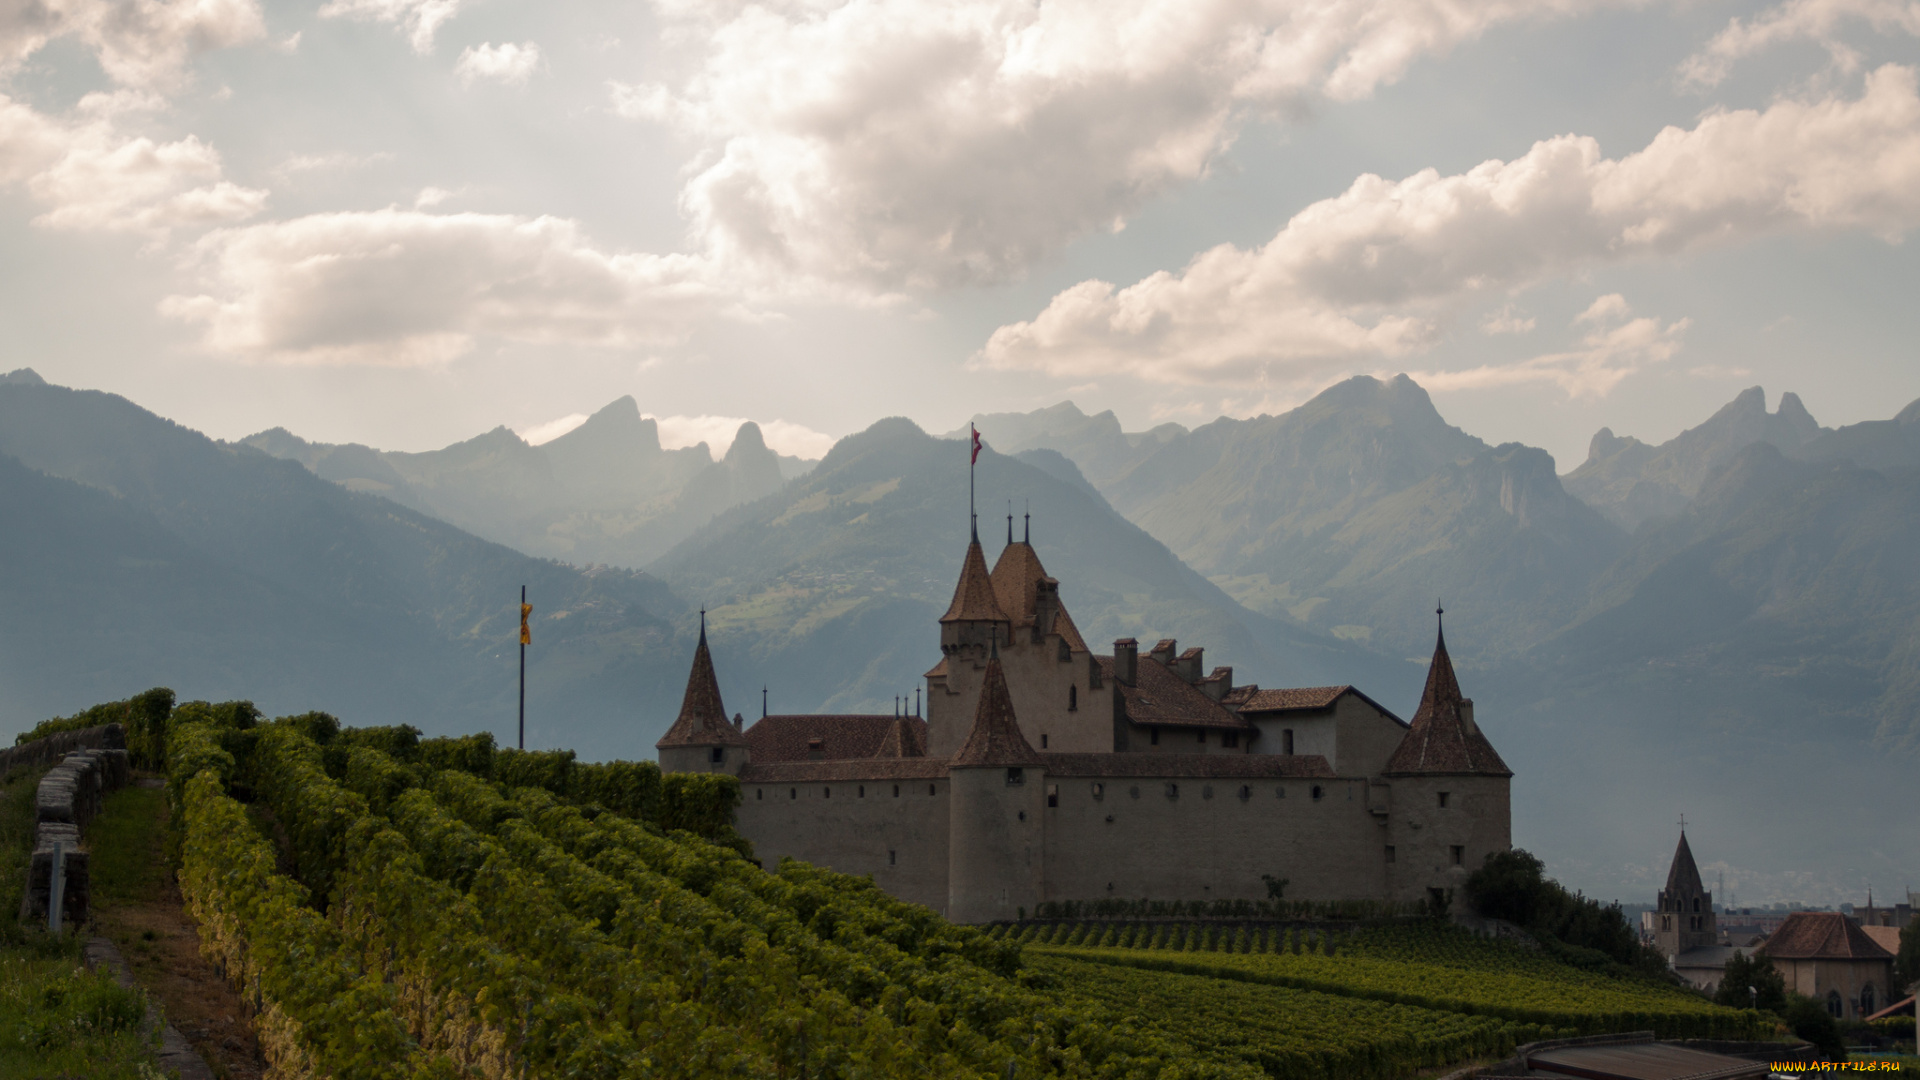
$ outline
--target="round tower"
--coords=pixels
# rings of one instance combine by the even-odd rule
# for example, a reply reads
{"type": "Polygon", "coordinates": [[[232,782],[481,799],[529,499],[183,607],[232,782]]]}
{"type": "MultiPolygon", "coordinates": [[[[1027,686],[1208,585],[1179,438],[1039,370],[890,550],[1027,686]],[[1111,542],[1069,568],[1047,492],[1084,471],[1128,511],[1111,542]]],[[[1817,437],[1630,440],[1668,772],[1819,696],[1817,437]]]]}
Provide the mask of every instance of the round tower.
{"type": "Polygon", "coordinates": [[[1024,738],[1015,719],[995,641],[988,642],[990,651],[973,727],[963,747],[949,762],[950,818],[948,919],[962,924],[1010,920],[1035,909],[1042,898],[1045,774],[1042,759],[1024,738]]]}

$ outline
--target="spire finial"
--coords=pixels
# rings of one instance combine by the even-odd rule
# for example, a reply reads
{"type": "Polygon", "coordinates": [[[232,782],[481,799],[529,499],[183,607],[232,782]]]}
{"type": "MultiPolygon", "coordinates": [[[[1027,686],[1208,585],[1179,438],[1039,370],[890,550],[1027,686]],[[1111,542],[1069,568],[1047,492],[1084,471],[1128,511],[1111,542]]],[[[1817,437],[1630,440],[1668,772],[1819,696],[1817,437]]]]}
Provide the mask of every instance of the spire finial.
{"type": "Polygon", "coordinates": [[[1679,821],[1679,826],[1684,836],[1686,824],[1684,813],[1681,813],[1679,821]]]}
{"type": "Polygon", "coordinates": [[[922,715],[921,708],[921,688],[916,687],[915,692],[915,699],[914,716],[918,717],[922,715]]]}
{"type": "Polygon", "coordinates": [[[767,717],[768,713],[768,687],[763,683],[763,719],[767,717]]]}
{"type": "Polygon", "coordinates": [[[700,621],[700,643],[704,645],[706,640],[706,612],[703,606],[699,611],[700,621]]]}
{"type": "Polygon", "coordinates": [[[1007,519],[1007,543],[1010,547],[1014,543],[1013,536],[1013,515],[1011,511],[1011,500],[1007,499],[1008,508],[1007,519]]]}
{"type": "Polygon", "coordinates": [[[1030,497],[1027,501],[1023,515],[1023,543],[1030,544],[1030,521],[1031,517],[1030,508],[1030,497]]]}

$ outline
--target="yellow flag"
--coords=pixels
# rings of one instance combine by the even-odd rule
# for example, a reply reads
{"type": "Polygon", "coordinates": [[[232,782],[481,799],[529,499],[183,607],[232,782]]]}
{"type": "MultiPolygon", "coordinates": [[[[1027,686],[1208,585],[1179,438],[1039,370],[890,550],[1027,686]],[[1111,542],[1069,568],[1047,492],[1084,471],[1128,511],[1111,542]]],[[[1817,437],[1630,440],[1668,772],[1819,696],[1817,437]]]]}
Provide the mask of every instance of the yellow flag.
{"type": "Polygon", "coordinates": [[[533,607],[529,604],[521,603],[520,644],[525,645],[530,644],[530,630],[528,620],[533,607]]]}

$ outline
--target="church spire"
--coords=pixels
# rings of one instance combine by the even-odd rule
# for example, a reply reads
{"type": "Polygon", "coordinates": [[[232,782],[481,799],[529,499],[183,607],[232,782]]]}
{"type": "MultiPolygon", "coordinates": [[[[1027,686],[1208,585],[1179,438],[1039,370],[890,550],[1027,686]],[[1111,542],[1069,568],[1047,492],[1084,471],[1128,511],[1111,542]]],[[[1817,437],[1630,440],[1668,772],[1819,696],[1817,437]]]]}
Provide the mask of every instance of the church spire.
{"type": "Polygon", "coordinates": [[[960,575],[950,607],[940,620],[942,623],[963,622],[1005,622],[1007,618],[996,600],[993,587],[976,530],[976,534],[966,550],[960,575]]]}

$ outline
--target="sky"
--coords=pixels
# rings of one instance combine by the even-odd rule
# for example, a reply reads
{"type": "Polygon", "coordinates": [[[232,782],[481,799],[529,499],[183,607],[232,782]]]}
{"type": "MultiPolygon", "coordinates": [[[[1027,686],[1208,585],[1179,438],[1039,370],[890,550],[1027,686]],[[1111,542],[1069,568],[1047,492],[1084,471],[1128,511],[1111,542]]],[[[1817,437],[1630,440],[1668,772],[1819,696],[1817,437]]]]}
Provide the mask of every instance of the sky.
{"type": "Polygon", "coordinates": [[[1920,394],[1920,254],[1920,3],[1873,0],[1618,2],[1611,0],[831,0],[536,4],[506,0],[0,0],[0,370],[30,366],[55,383],[109,390],[219,438],[282,426],[309,438],[421,451],[506,425],[536,440],[629,393],[674,442],[723,446],[741,417],[760,421],[775,449],[808,457],[888,414],[944,432],[978,412],[1033,409],[1063,400],[1115,412],[1128,429],[1281,411],[1350,374],[1413,373],[1449,420],[1486,439],[1542,445],[1570,470],[1599,426],[1658,442],[1699,421],[1748,385],[1797,392],[1825,425],[1888,417],[1920,394]]]}

